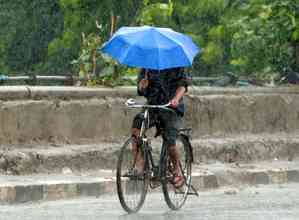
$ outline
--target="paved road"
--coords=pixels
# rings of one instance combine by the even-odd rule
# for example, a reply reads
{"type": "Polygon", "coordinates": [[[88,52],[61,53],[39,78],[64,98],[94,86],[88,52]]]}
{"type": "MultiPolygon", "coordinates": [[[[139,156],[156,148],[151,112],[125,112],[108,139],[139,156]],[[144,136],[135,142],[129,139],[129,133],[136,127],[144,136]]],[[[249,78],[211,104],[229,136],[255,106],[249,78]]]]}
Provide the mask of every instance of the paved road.
{"type": "Polygon", "coordinates": [[[299,184],[289,184],[287,185],[272,185],[241,189],[220,189],[215,191],[201,192],[199,198],[194,197],[189,199],[183,209],[175,212],[168,209],[163,200],[162,194],[151,194],[147,199],[145,204],[140,213],[132,215],[127,215],[121,208],[118,202],[116,195],[97,198],[86,198],[73,200],[55,201],[30,204],[25,204],[10,206],[0,206],[0,219],[5,220],[94,220],[158,220],[241,220],[299,220],[299,184]]]}

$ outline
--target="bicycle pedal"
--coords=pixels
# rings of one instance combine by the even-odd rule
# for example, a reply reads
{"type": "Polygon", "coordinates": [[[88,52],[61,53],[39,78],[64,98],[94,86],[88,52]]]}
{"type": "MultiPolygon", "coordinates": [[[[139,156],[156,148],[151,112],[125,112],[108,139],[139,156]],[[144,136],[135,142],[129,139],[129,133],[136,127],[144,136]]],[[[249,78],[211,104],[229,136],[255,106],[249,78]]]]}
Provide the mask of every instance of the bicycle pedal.
{"type": "Polygon", "coordinates": [[[159,187],[161,184],[160,178],[157,176],[152,176],[150,180],[151,186],[153,188],[159,187]]]}
{"type": "Polygon", "coordinates": [[[126,177],[130,179],[131,180],[144,180],[144,172],[140,173],[136,172],[138,171],[134,169],[132,169],[128,170],[123,176],[122,174],[122,177],[126,177]]]}
{"type": "Polygon", "coordinates": [[[175,188],[175,194],[185,194],[185,193],[182,187],[180,188],[175,188]]]}
{"type": "Polygon", "coordinates": [[[161,182],[159,181],[153,181],[150,183],[150,187],[153,189],[158,187],[161,186],[161,182]]]}
{"type": "Polygon", "coordinates": [[[200,195],[196,194],[198,193],[188,192],[187,195],[194,195],[198,197],[200,195]]]}

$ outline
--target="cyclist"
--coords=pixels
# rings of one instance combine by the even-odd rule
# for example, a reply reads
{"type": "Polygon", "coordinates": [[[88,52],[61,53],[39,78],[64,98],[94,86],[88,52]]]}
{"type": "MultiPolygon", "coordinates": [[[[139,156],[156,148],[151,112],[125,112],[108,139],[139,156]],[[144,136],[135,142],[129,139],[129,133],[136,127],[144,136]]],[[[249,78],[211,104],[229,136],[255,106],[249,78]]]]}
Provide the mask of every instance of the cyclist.
{"type": "MultiPolygon", "coordinates": [[[[176,141],[178,130],[182,124],[182,117],[184,116],[185,108],[183,100],[183,96],[187,91],[191,81],[189,77],[184,72],[184,68],[174,68],[159,71],[158,70],[142,69],[141,70],[138,77],[138,82],[137,89],[138,95],[144,96],[147,100],[148,104],[155,105],[162,105],[170,103],[170,107],[175,111],[155,110],[151,110],[150,127],[156,126],[158,131],[162,128],[164,131],[163,139],[166,143],[168,147],[171,160],[174,165],[174,186],[178,188],[184,184],[184,179],[179,164],[179,151],[176,145],[176,141]]],[[[139,174],[143,172],[144,161],[142,155],[137,146],[137,138],[140,132],[143,114],[142,112],[135,116],[132,126],[132,137],[136,140],[133,146],[133,152],[136,157],[136,161],[135,168],[139,174]]]]}

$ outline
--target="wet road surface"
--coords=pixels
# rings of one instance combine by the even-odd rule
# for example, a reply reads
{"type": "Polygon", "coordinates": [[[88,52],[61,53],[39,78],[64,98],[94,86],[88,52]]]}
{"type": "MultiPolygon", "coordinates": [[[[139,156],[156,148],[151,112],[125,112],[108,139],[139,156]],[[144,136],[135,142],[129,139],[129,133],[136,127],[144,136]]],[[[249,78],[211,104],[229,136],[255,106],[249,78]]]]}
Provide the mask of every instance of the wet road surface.
{"type": "Polygon", "coordinates": [[[270,185],[240,189],[234,188],[224,188],[213,191],[200,192],[200,197],[189,197],[184,207],[179,211],[170,211],[164,202],[162,193],[149,194],[143,207],[138,214],[127,215],[122,209],[119,203],[116,195],[104,196],[97,198],[84,198],[71,200],[55,201],[27,204],[9,205],[2,205],[0,209],[0,220],[92,220],[156,220],[244,220],[299,220],[299,184],[288,184],[286,185],[270,185]]]}

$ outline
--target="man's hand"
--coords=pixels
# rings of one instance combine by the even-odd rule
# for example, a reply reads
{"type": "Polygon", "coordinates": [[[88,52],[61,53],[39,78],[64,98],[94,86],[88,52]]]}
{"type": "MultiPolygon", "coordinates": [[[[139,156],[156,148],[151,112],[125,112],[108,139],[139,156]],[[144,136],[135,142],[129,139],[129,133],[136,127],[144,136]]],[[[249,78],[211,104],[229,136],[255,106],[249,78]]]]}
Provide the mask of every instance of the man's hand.
{"type": "Polygon", "coordinates": [[[176,98],[172,99],[170,102],[170,106],[176,108],[178,106],[179,102],[176,98]]]}
{"type": "Polygon", "coordinates": [[[149,81],[146,79],[142,79],[141,81],[140,79],[139,86],[139,90],[143,90],[147,88],[149,84],[149,81]]]}

